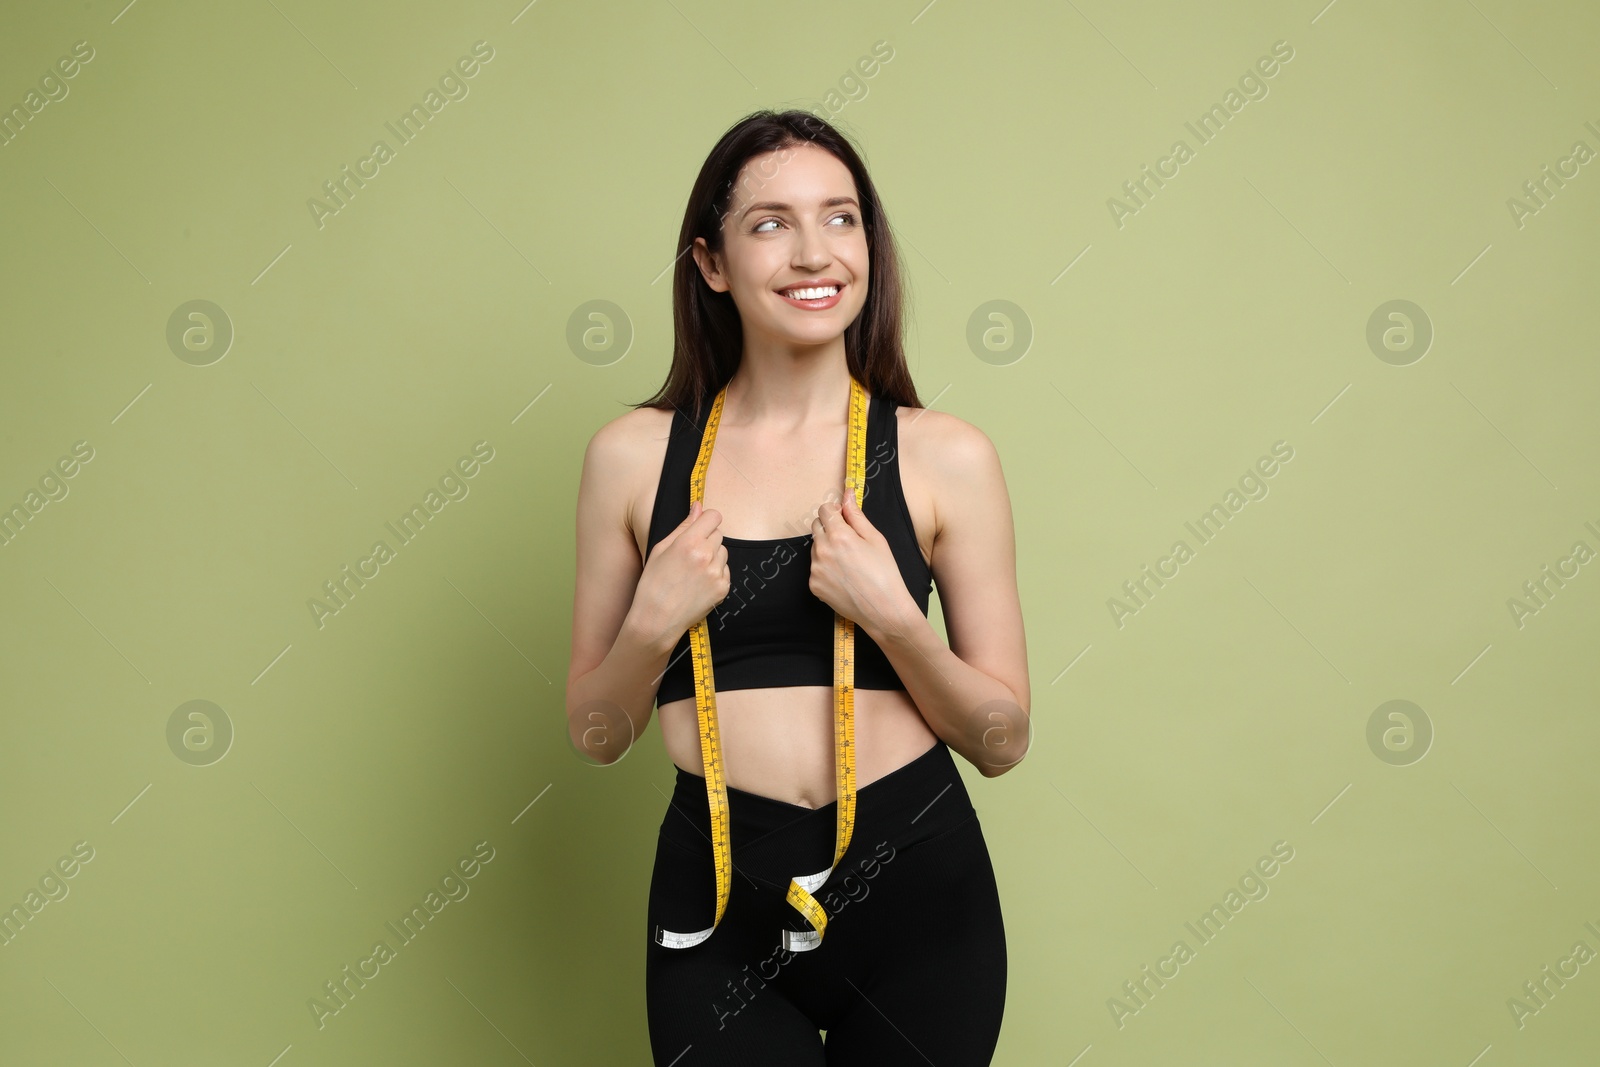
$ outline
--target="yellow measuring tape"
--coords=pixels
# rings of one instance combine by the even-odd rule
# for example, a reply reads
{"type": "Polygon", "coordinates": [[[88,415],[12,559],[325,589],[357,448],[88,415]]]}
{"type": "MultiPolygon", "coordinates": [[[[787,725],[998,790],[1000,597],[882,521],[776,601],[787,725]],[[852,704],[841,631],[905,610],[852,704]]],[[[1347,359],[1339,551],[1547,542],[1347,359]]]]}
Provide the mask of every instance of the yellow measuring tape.
{"type": "MultiPolygon", "coordinates": [[[[855,818],[854,688],[854,622],[836,613],[834,636],[835,755],[837,804],[836,847],[833,862],[824,871],[792,878],[785,899],[806,917],[814,929],[806,931],[783,930],[782,947],[789,952],[806,951],[821,945],[828,915],[812,895],[826,880],[844,856],[851,839],[855,818]]],[[[731,887],[730,822],[717,719],[707,619],[701,619],[690,631],[697,712],[710,813],[718,905],[712,926],[693,933],[678,933],[656,926],[656,942],[668,948],[689,948],[709,938],[724,915],[731,887]]],[[[854,494],[858,507],[863,501],[865,468],[867,397],[860,383],[851,375],[849,403],[845,490],[854,494]]],[[[726,394],[726,386],[714,398],[691,479],[691,502],[703,502],[705,479],[726,394]]]]}

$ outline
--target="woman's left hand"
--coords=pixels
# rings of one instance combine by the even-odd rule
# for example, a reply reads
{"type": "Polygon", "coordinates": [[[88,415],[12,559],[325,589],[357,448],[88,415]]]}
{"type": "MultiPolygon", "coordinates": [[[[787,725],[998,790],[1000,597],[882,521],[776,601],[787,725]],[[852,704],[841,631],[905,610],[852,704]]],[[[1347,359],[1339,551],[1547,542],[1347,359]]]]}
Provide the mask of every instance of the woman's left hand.
{"type": "Polygon", "coordinates": [[[873,526],[856,503],[853,492],[846,492],[841,503],[823,503],[812,525],[810,591],[840,614],[872,634],[892,631],[910,596],[886,538],[873,526]]]}

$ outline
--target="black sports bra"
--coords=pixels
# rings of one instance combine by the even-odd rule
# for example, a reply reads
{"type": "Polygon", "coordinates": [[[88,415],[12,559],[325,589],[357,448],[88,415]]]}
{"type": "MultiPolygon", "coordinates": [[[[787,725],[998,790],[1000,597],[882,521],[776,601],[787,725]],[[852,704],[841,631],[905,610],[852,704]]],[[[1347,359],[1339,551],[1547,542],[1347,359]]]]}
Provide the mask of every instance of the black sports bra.
{"type": "MultiPolygon", "coordinates": [[[[715,690],[799,686],[833,686],[834,610],[809,590],[811,533],[784,538],[751,541],[724,536],[730,574],[729,595],[709,613],[708,622],[715,690]]],[[[897,459],[898,437],[894,401],[874,395],[869,398],[863,512],[888,541],[905,583],[925,616],[928,610],[933,575],[921,554],[903,492],[897,459]]],[[[691,479],[713,398],[707,397],[694,420],[675,410],[650,524],[646,554],[688,516],[691,479]]],[[[904,691],[905,687],[880,647],[857,626],[855,636],[855,688],[904,691]]],[[[694,696],[693,668],[687,631],[674,647],[657,693],[657,705],[694,696]]]]}

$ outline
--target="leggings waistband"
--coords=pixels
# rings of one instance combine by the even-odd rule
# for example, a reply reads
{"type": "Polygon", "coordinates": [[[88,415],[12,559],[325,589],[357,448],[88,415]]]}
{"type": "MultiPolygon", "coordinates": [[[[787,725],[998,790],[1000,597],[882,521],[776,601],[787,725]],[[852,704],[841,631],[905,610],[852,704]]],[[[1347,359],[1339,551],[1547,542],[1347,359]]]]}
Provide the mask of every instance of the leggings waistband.
{"type": "MultiPolygon", "coordinates": [[[[857,790],[854,828],[843,866],[853,857],[870,855],[882,842],[897,850],[952,829],[976,813],[947,744],[940,738],[920,756],[857,790]]],[[[813,809],[731,787],[727,787],[732,857],[735,867],[743,874],[782,889],[794,875],[825,869],[834,857],[838,800],[813,809]]],[[[660,828],[661,836],[711,862],[710,815],[705,777],[678,768],[672,797],[660,828]]]]}

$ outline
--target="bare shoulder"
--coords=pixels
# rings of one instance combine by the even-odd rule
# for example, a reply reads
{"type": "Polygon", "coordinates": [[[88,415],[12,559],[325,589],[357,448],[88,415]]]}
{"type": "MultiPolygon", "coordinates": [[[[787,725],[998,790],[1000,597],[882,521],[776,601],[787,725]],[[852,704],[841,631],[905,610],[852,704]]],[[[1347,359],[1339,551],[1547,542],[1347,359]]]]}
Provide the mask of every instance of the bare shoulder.
{"type": "Polygon", "coordinates": [[[618,518],[641,545],[647,533],[654,501],[654,487],[665,456],[673,415],[671,410],[643,407],[630,410],[602,424],[591,437],[584,456],[584,480],[588,489],[601,498],[605,510],[618,518]]]}
{"type": "Polygon", "coordinates": [[[930,409],[900,407],[896,409],[899,440],[898,456],[905,495],[916,526],[929,531],[928,547],[936,543],[946,524],[944,517],[954,513],[959,506],[994,501],[997,488],[1003,497],[1004,485],[998,452],[989,436],[979,427],[949,413],[930,409]]]}
{"type": "Polygon", "coordinates": [[[664,451],[672,419],[672,411],[646,407],[630,410],[601,425],[592,435],[587,453],[603,463],[626,462],[630,457],[637,458],[638,450],[656,441],[664,451]]]}
{"type": "Polygon", "coordinates": [[[961,465],[982,464],[989,457],[998,457],[991,439],[978,427],[952,414],[932,409],[897,407],[896,412],[902,452],[913,455],[919,463],[929,466],[953,462],[961,465]]]}

